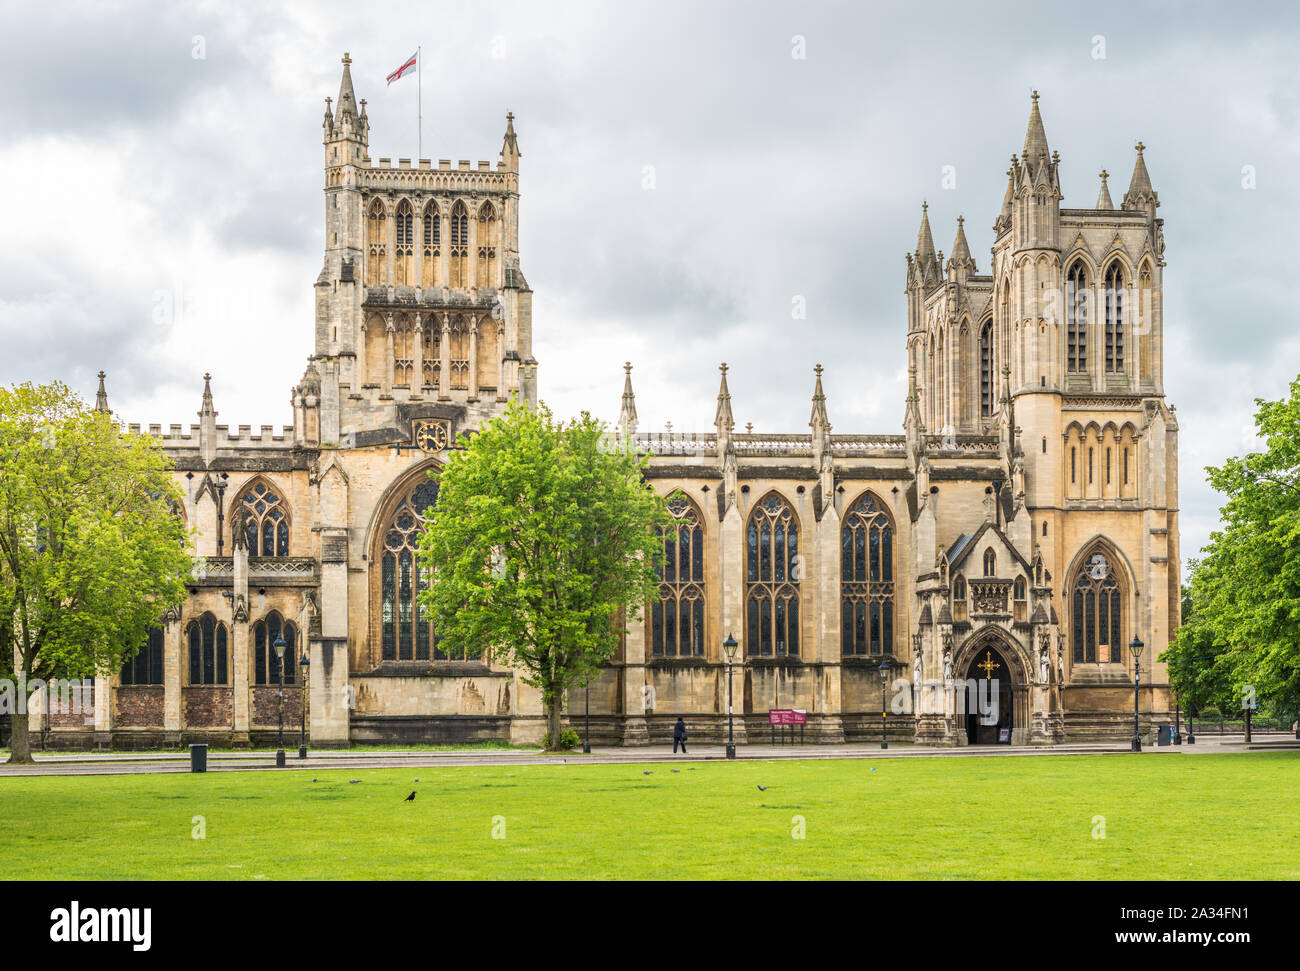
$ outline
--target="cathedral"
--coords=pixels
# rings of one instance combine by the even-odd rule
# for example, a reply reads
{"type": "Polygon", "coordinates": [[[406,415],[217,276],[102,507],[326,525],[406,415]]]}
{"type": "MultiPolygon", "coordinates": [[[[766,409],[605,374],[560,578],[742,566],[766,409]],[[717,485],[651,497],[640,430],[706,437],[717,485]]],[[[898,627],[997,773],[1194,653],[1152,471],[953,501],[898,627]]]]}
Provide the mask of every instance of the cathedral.
{"type": "MultiPolygon", "coordinates": [[[[639,431],[630,363],[612,436],[650,456],[648,477],[673,514],[656,600],[629,607],[627,636],[587,692],[570,692],[567,716],[578,729],[589,709],[593,742],[629,745],[666,742],[679,715],[697,740],[725,740],[732,707],[736,741],[769,741],[774,712],[794,713],[807,743],[889,738],[931,745],[1046,744],[1132,735],[1135,673],[1143,733],[1171,713],[1165,666],[1156,660],[1180,622],[1176,414],[1163,395],[1163,220],[1139,142],[1129,187],[1116,207],[1104,171],[1094,207],[1062,209],[1061,158],[1050,149],[1035,92],[1022,150],[1013,156],[982,273],[959,217],[950,254],[936,250],[927,206],[905,267],[907,384],[900,434],[835,434],[820,365],[810,377],[811,409],[806,431],[737,430],[723,363],[713,428],[691,433],[639,431]]],[[[417,598],[428,581],[414,555],[423,512],[437,499],[437,472],[458,439],[501,411],[512,394],[538,401],[531,289],[522,271],[518,242],[521,152],[510,114],[498,162],[371,158],[365,100],[357,100],[346,54],[337,99],[326,99],[323,122],[324,262],[315,284],[314,346],[292,395],[292,427],[218,425],[219,387],[205,374],[197,424],[146,427],[172,460],[197,558],[185,604],[165,616],[135,658],[95,684],[93,714],[36,716],[32,726],[63,744],[134,747],[200,740],[235,746],[272,743],[280,719],[314,746],[540,738],[545,726],[539,694],[489,654],[469,658],[445,645],[417,598]]],[[[109,410],[102,373],[96,407],[109,410]]]]}

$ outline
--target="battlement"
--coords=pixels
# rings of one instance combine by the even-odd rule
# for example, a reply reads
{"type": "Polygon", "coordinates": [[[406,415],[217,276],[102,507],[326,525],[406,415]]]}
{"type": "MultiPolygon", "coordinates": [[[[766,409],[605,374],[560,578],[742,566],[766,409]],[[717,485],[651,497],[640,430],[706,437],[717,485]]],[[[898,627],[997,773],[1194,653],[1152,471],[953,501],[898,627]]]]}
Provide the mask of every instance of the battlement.
{"type": "Polygon", "coordinates": [[[504,162],[499,162],[494,170],[489,161],[459,160],[454,168],[449,159],[440,159],[435,169],[430,159],[418,159],[418,167],[412,167],[410,159],[398,159],[395,166],[391,158],[383,157],[374,162],[366,157],[360,170],[360,188],[364,190],[415,190],[457,192],[512,192],[518,189],[518,173],[508,168],[504,162]]]}
{"type": "MultiPolygon", "coordinates": [[[[294,442],[294,426],[282,426],[278,435],[273,425],[260,425],[258,434],[253,434],[250,425],[238,425],[235,433],[231,434],[228,425],[215,425],[215,445],[218,449],[225,448],[273,447],[281,448],[294,442]]],[[[147,425],[147,434],[156,439],[165,447],[182,448],[198,448],[201,438],[201,424],[191,424],[187,433],[181,424],[169,424],[167,433],[163,433],[161,424],[152,423],[147,425]]],[[[142,435],[142,424],[131,423],[126,426],[126,433],[134,435],[142,435]]]]}

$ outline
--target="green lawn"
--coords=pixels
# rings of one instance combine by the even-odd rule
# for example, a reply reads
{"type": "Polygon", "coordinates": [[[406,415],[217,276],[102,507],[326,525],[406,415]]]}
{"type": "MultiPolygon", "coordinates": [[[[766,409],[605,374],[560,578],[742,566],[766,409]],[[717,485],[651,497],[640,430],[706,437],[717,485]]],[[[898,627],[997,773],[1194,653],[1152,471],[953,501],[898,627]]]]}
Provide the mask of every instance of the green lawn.
{"type": "Polygon", "coordinates": [[[748,878],[1300,879],[1300,752],[1216,755],[1070,756],[616,765],[557,765],[310,771],[293,770],[135,776],[0,778],[0,876],[10,879],[748,878]],[[1095,816],[1105,816],[1105,839],[1094,839],[1095,816]],[[192,838],[196,815],[204,817],[205,839],[192,838]],[[504,839],[493,839],[494,817],[504,817],[504,839]],[[799,816],[805,821],[806,838],[792,838],[799,816]],[[401,801],[414,788],[419,793],[413,804],[401,801]]]}

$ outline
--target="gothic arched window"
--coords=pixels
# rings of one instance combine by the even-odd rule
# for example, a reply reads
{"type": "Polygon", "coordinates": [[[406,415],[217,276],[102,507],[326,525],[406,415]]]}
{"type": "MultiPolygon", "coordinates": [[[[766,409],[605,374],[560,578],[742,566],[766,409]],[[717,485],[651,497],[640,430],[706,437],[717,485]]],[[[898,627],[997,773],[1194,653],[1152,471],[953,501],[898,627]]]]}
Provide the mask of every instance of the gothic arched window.
{"type": "Polygon", "coordinates": [[[1124,337],[1123,333],[1124,321],[1124,280],[1122,268],[1119,262],[1115,261],[1109,267],[1104,278],[1105,314],[1105,369],[1107,373],[1121,373],[1124,369],[1124,337]]]}
{"type": "Polygon", "coordinates": [[[438,487],[434,481],[417,480],[402,496],[389,518],[379,541],[380,547],[375,559],[379,573],[379,633],[382,660],[445,660],[449,656],[439,646],[441,638],[435,635],[431,616],[418,602],[419,594],[429,586],[429,581],[416,557],[417,541],[427,512],[437,499],[438,487]]]}
{"type": "Polygon", "coordinates": [[[996,555],[992,548],[987,548],[983,556],[983,571],[985,577],[993,577],[996,573],[996,555]]]}
{"type": "Polygon", "coordinates": [[[979,333],[979,377],[980,413],[981,417],[992,417],[994,410],[994,367],[993,344],[993,321],[990,317],[981,327],[979,333]]]}
{"type": "Polygon", "coordinates": [[[1067,329],[1067,372],[1087,372],[1087,318],[1088,296],[1086,277],[1082,262],[1076,260],[1067,274],[1066,295],[1067,329]]]}
{"type": "MultiPolygon", "coordinates": [[[[249,556],[289,556],[289,522],[288,507],[278,490],[264,481],[258,480],[245,491],[234,507],[243,513],[242,519],[249,556]]],[[[239,527],[238,517],[232,517],[232,532],[239,527]]]]}
{"type": "Polygon", "coordinates": [[[496,263],[497,257],[496,230],[498,225],[496,212],[491,203],[485,202],[480,209],[478,215],[479,224],[477,238],[477,287],[491,287],[496,285],[496,263]]]}
{"type": "Polygon", "coordinates": [[[1086,558],[1073,582],[1071,606],[1073,646],[1073,658],[1076,663],[1120,662],[1122,658],[1122,599],[1120,585],[1111,559],[1104,552],[1096,551],[1086,558]]]}
{"type": "Polygon", "coordinates": [[[463,202],[458,201],[452,209],[450,225],[450,286],[455,287],[465,287],[469,285],[467,277],[468,233],[469,217],[463,202]]]}
{"type": "Polygon", "coordinates": [[[284,684],[293,684],[295,675],[296,627],[290,622],[286,622],[277,611],[273,611],[254,626],[254,643],[255,647],[254,678],[256,684],[279,684],[279,662],[274,647],[276,638],[282,635],[286,643],[284,658],[284,684]]]}
{"type": "Polygon", "coordinates": [[[873,495],[868,493],[860,497],[844,516],[841,538],[842,653],[846,655],[879,655],[892,653],[894,636],[893,528],[891,519],[873,495]]]}
{"type": "Polygon", "coordinates": [[[217,622],[213,614],[209,612],[190,624],[188,630],[190,686],[223,685],[228,684],[227,659],[227,627],[217,622]]]}
{"type": "Polygon", "coordinates": [[[797,656],[799,652],[799,600],[800,558],[798,550],[799,526],[794,510],[779,494],[772,492],[759,502],[751,514],[747,531],[747,656],[797,656]]]}
{"type": "Polygon", "coordinates": [[[966,600],[966,583],[963,576],[959,574],[953,581],[952,588],[952,600],[955,602],[961,602],[966,600]]]}
{"type": "Polygon", "coordinates": [[[120,683],[124,685],[160,685],[164,683],[163,652],[164,631],[159,627],[150,629],[145,645],[133,656],[126,659],[122,668],[120,683]]]}
{"type": "Polygon", "coordinates": [[[386,215],[382,202],[375,198],[368,211],[367,224],[367,238],[365,282],[367,286],[384,285],[387,281],[386,215]]]}
{"type": "Polygon", "coordinates": [[[440,285],[438,274],[438,262],[440,257],[441,237],[440,214],[436,204],[431,201],[423,211],[423,265],[421,287],[434,287],[440,285]]]}
{"type": "Polygon", "coordinates": [[[658,599],[651,604],[651,652],[654,657],[703,656],[705,625],[704,565],[702,516],[696,506],[680,492],[668,498],[667,507],[675,522],[659,532],[664,542],[664,560],[658,571],[660,580],[658,599]]]}
{"type": "Polygon", "coordinates": [[[396,242],[394,253],[395,257],[395,284],[399,286],[414,284],[411,276],[414,239],[413,228],[413,211],[409,202],[404,199],[398,205],[395,222],[396,242]]]}

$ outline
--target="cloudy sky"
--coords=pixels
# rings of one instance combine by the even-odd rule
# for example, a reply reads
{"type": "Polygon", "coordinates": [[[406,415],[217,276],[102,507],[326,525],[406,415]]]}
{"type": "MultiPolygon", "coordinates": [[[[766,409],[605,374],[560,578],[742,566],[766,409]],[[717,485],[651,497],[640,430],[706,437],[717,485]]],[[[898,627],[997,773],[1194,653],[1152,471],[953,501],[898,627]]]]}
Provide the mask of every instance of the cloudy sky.
{"type": "Polygon", "coordinates": [[[980,272],[985,272],[1009,156],[1022,146],[1031,90],[1038,89],[1050,146],[1061,153],[1065,207],[1092,206],[1103,166],[1120,200],[1141,138],[1166,222],[1166,385],[1181,422],[1183,553],[1192,556],[1214,526],[1218,505],[1201,468],[1252,447],[1253,398],[1281,396],[1300,368],[1300,337],[1287,283],[1299,232],[1300,84],[1298,15],[1286,5],[1097,4],[625,3],[156,3],[54,2],[0,9],[0,173],[8,194],[0,224],[0,382],[61,379],[93,398],[96,370],[108,371],[111,406],[126,422],[193,423],[205,371],[211,371],[220,422],[288,425],[290,393],[312,348],[312,288],[324,253],[321,124],[325,96],[337,96],[341,53],[351,51],[357,95],[369,100],[372,157],[417,155],[416,81],[385,87],[384,76],[422,45],[425,157],[496,161],[507,110],[515,112],[522,157],[521,262],[535,293],[535,333],[543,397],[562,415],[586,409],[615,418],[625,360],[633,361],[642,429],[711,427],[719,361],[728,361],[737,420],[762,430],[806,431],[814,363],[825,362],[830,416],[838,432],[898,432],[905,393],[904,253],[914,248],[921,200],[929,199],[937,246],[948,251],[961,213],[980,272]],[[807,319],[791,319],[793,298],[806,300],[807,319]]]}

